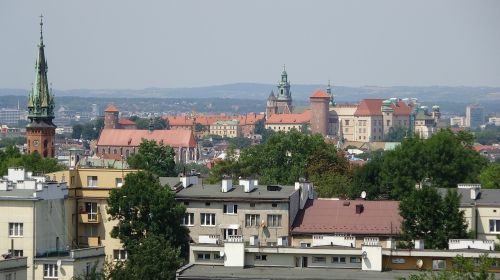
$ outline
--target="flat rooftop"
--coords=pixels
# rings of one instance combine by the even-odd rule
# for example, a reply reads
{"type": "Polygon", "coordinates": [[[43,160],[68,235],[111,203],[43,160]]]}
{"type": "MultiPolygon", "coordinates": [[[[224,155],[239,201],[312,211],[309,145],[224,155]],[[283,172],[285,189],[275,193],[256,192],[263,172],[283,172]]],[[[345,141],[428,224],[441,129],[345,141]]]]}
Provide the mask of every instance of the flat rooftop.
{"type": "Polygon", "coordinates": [[[244,192],[244,187],[240,185],[233,185],[233,189],[227,192],[221,192],[221,185],[199,185],[192,185],[187,188],[183,188],[176,194],[176,198],[182,200],[191,200],[195,199],[206,200],[256,200],[254,201],[263,200],[271,201],[276,200],[288,200],[291,195],[296,191],[294,186],[271,186],[273,187],[258,185],[250,192],[244,192]]]}
{"type": "MultiPolygon", "coordinates": [[[[208,279],[212,280],[217,279],[268,279],[272,280],[293,279],[304,279],[308,280],[317,279],[351,279],[358,280],[373,279],[377,280],[388,279],[394,280],[400,277],[407,277],[411,274],[419,273],[418,271],[408,270],[387,271],[383,272],[363,271],[359,269],[345,269],[323,268],[298,268],[276,267],[260,267],[240,268],[206,265],[193,265],[178,273],[177,279],[189,280],[200,279],[208,279]]],[[[499,275],[495,275],[498,280],[499,275]]]]}

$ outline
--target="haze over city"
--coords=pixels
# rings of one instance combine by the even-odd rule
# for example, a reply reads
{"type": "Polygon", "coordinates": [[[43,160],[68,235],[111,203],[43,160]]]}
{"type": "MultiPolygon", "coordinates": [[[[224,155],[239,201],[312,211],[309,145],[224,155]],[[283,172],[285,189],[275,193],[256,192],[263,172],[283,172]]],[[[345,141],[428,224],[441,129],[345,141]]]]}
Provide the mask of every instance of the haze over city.
{"type": "Polygon", "coordinates": [[[2,38],[0,49],[0,88],[28,89],[32,83],[39,29],[38,24],[40,14],[44,14],[44,40],[49,67],[49,78],[55,89],[108,88],[190,87],[242,82],[276,83],[283,64],[287,66],[292,84],[324,84],[330,79],[334,85],[357,86],[369,85],[390,86],[398,85],[419,86],[443,85],[456,86],[500,86],[500,1],[365,1],[247,1],[150,1],[146,3],[113,0],[109,1],[1,1],[0,6],[0,27],[2,38]]]}

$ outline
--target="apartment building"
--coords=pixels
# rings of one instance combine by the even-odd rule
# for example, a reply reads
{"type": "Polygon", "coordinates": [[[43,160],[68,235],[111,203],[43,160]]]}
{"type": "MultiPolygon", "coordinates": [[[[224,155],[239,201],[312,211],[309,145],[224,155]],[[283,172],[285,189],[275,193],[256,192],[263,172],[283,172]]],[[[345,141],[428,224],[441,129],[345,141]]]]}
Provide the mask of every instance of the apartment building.
{"type": "Polygon", "coordinates": [[[32,172],[27,172],[22,168],[9,168],[7,176],[0,179],[0,254],[9,257],[27,257],[28,268],[27,273],[29,279],[33,278],[34,272],[33,268],[36,258],[46,255],[55,255],[66,252],[70,240],[66,222],[67,208],[66,199],[68,192],[66,184],[49,180],[43,176],[33,176],[32,172]]]}
{"type": "Polygon", "coordinates": [[[11,280],[23,279],[28,279],[27,271],[28,265],[27,261],[27,257],[16,257],[12,258],[8,258],[6,259],[0,258],[0,279],[11,280]]]}
{"type": "MultiPolygon", "coordinates": [[[[83,248],[99,246],[104,246],[104,252],[106,257],[111,260],[118,260],[126,258],[126,253],[119,239],[111,238],[110,232],[117,222],[109,219],[110,217],[107,212],[107,201],[110,191],[123,185],[124,179],[126,175],[137,170],[125,169],[117,169],[100,167],[96,168],[89,166],[75,166],[74,155],[69,156],[74,160],[70,160],[70,169],[68,170],[48,174],[49,177],[61,182],[67,182],[69,179],[69,189],[68,202],[69,206],[68,215],[68,230],[70,234],[73,247],[78,248],[83,248]]],[[[80,160],[81,163],[89,161],[80,160]]]]}
{"type": "Polygon", "coordinates": [[[238,185],[233,185],[232,179],[223,179],[220,185],[204,185],[195,177],[188,177],[176,194],[176,200],[183,203],[186,207],[186,216],[183,222],[189,229],[192,242],[196,244],[222,244],[233,238],[241,238],[248,244],[254,246],[286,246],[289,242],[289,230],[298,212],[305,204],[312,194],[312,184],[305,182],[298,183],[294,186],[284,186],[278,185],[262,186],[255,180],[240,180],[238,185]]]}
{"type": "Polygon", "coordinates": [[[287,132],[293,129],[300,131],[304,129],[309,129],[309,127],[311,116],[311,110],[307,110],[301,113],[291,114],[274,114],[270,115],[266,121],[265,126],[266,129],[270,129],[274,131],[280,131],[287,132]]]}

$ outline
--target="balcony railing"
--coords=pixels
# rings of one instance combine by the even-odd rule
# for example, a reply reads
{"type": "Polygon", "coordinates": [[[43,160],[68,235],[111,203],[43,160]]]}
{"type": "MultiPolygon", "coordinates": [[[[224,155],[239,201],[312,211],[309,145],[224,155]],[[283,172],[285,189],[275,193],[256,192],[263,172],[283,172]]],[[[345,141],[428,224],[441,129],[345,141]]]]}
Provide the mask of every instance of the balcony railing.
{"type": "Polygon", "coordinates": [[[101,241],[99,236],[80,236],[79,239],[79,245],[84,247],[86,246],[90,247],[94,247],[101,246],[101,241]]]}
{"type": "Polygon", "coordinates": [[[81,213],[80,216],[80,223],[89,224],[97,224],[101,222],[101,214],[99,213],[81,213]]]}

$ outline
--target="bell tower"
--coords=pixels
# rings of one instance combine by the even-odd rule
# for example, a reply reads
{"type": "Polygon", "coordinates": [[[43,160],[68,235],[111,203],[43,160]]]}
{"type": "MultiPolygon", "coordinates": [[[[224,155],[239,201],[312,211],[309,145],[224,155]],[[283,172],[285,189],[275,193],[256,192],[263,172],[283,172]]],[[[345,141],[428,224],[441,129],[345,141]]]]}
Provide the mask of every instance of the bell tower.
{"type": "Polygon", "coordinates": [[[54,96],[48,84],[47,73],[48,68],[44,52],[43,35],[43,16],[40,16],[40,42],[38,46],[38,56],[35,67],[36,72],[35,79],[33,86],[28,98],[28,117],[29,121],[26,127],[27,147],[28,154],[36,153],[45,158],[53,158],[55,155],[54,141],[55,143],[55,130],[56,126],[53,124],[55,103],[54,102],[54,96]]]}
{"type": "Polygon", "coordinates": [[[283,66],[283,71],[281,75],[281,80],[278,84],[277,86],[278,88],[278,92],[276,97],[277,113],[282,114],[289,114],[293,112],[292,99],[290,88],[290,82],[288,81],[288,77],[285,66],[283,66]]]}

